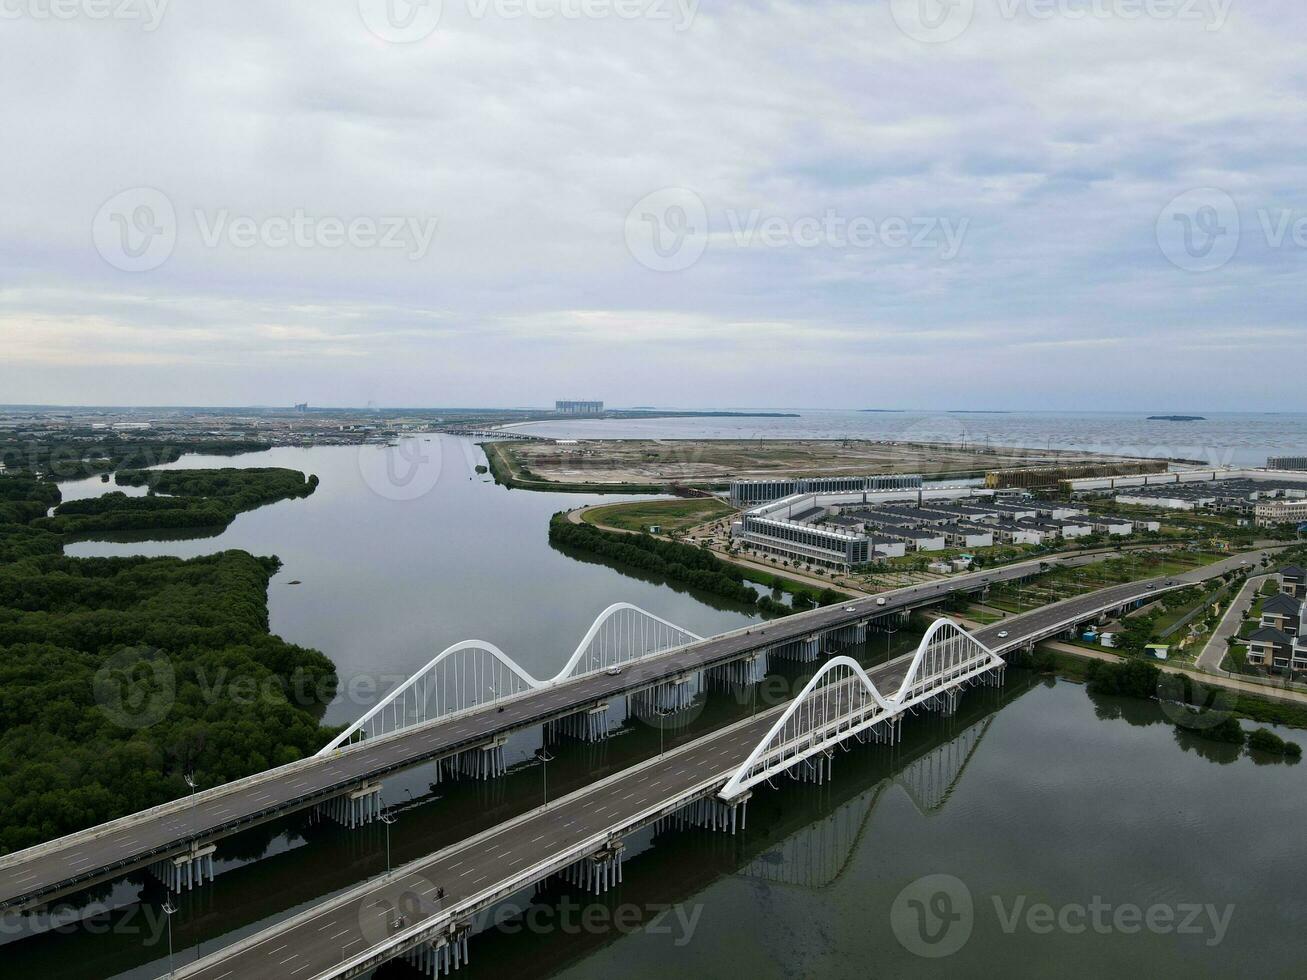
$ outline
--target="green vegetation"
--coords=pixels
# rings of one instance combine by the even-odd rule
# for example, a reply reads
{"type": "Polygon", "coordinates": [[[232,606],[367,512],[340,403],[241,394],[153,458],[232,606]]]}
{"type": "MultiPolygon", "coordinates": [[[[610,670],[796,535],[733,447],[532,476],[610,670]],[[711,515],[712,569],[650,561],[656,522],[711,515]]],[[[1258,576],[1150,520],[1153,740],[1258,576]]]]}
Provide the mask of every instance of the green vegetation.
{"type": "Polygon", "coordinates": [[[733,513],[733,508],[716,498],[691,498],[671,500],[640,501],[606,506],[585,511],[581,518],[588,523],[615,529],[642,532],[655,525],[661,527],[664,534],[674,534],[733,513]]]}
{"type": "Polygon", "coordinates": [[[573,524],[564,512],[551,518],[549,536],[551,544],[570,548],[661,575],[671,581],[742,603],[754,605],[769,613],[788,613],[818,605],[832,605],[848,597],[831,589],[816,591],[764,572],[753,572],[723,561],[706,549],[642,534],[634,534],[606,531],[589,524],[573,524]],[[789,591],[793,597],[793,607],[786,606],[767,595],[759,596],[745,581],[756,581],[775,590],[789,591]]]}
{"type": "Polygon", "coordinates": [[[1285,740],[1278,735],[1265,728],[1259,728],[1248,735],[1248,748],[1272,754],[1298,760],[1302,755],[1302,748],[1298,743],[1285,740]]]}
{"type": "MultiPolygon", "coordinates": [[[[1074,678],[1085,677],[1090,693],[1156,700],[1163,689],[1168,700],[1203,711],[1211,710],[1210,699],[1213,691],[1219,691],[1219,709],[1227,716],[1220,725],[1198,729],[1182,725],[1177,726],[1221,741],[1242,744],[1243,734],[1236,719],[1242,718],[1263,724],[1278,724],[1307,729],[1307,706],[1291,702],[1284,702],[1214,687],[1183,672],[1167,672],[1163,685],[1163,669],[1143,659],[1129,657],[1114,661],[1088,660],[1082,668],[1069,671],[1074,678]]],[[[1059,670],[1070,665],[1060,654],[1055,661],[1059,670]]],[[[1286,749],[1286,754],[1292,755],[1293,749],[1286,749]]]]}
{"type": "Polygon", "coordinates": [[[1160,668],[1150,663],[1136,659],[1126,659],[1118,661],[1094,661],[1089,664],[1086,673],[1090,693],[1150,699],[1156,696],[1161,675],[1160,668]]]}
{"type": "Polygon", "coordinates": [[[1176,728],[1192,735],[1198,735],[1210,740],[1234,745],[1243,746],[1246,740],[1245,733],[1236,718],[1229,715],[1213,725],[1207,726],[1189,726],[1177,721],[1176,728]]]}
{"type": "Polygon", "coordinates": [[[79,479],[124,468],[143,468],[174,462],[187,452],[226,456],[268,450],[271,446],[253,434],[247,439],[205,439],[165,441],[150,437],[142,438],[85,429],[71,429],[62,433],[42,436],[8,434],[0,436],[0,461],[8,471],[46,476],[56,480],[79,479]]]}
{"type": "Polygon", "coordinates": [[[187,528],[225,528],[241,513],[273,502],[311,495],[318,485],[318,478],[283,468],[244,468],[154,471],[120,471],[115,478],[118,485],[150,487],[148,496],[128,496],[120,492],[65,503],[56,508],[54,516],[35,520],[36,527],[62,534],[75,534],[187,528]]]}
{"type": "MultiPolygon", "coordinates": [[[[187,773],[202,787],[219,783],[308,756],[332,735],[317,720],[336,690],[335,666],[322,654],[269,635],[266,590],[278,560],[232,551],[186,561],[173,558],[69,558],[62,555],[63,538],[42,514],[61,497],[55,483],[20,474],[0,477],[0,680],[0,853],[18,849],[185,795],[187,773]]],[[[246,508],[275,488],[290,488],[289,471],[232,471],[189,471],[159,483],[192,495],[176,498],[246,508]]],[[[293,472],[301,493],[315,483],[293,472]]],[[[136,516],[157,516],[164,512],[136,511],[136,516]]]]}

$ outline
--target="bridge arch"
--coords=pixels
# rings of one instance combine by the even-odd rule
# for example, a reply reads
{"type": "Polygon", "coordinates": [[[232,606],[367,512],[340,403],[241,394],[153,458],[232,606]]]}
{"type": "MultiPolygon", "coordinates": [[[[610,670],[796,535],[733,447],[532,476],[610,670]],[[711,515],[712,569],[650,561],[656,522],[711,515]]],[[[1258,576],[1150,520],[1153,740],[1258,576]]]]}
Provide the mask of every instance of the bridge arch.
{"type": "Polygon", "coordinates": [[[629,603],[622,602],[610,606],[598,616],[563,667],[549,683],[556,683],[619,666],[702,639],[702,637],[629,603]]]}
{"type": "Polygon", "coordinates": [[[535,678],[496,645],[480,640],[467,640],[448,647],[390,693],[317,753],[323,756],[355,741],[392,733],[479,707],[624,665],[703,638],[629,603],[617,603],[602,611],[557,675],[543,680],[535,678]]]}
{"type": "Polygon", "coordinates": [[[897,713],[896,704],[884,697],[858,662],[844,655],[828,660],[808,682],[799,695],[774,724],[721,791],[722,798],[731,799],[757,784],[824,750],[831,728],[851,734],[897,713]]]}
{"type": "Polygon", "coordinates": [[[984,660],[999,660],[998,655],[951,618],[940,618],[933,623],[922,638],[907,672],[893,699],[899,705],[926,696],[933,690],[949,684],[984,660]]]}
{"type": "Polygon", "coordinates": [[[718,794],[729,802],[753,787],[799,764],[829,752],[838,743],[873,729],[872,735],[886,735],[881,723],[894,724],[907,710],[938,695],[955,698],[959,688],[1004,665],[1001,658],[950,618],[935,621],[920,641],[903,680],[894,694],[885,697],[858,663],[847,656],[832,658],[816,673],[718,794]]]}

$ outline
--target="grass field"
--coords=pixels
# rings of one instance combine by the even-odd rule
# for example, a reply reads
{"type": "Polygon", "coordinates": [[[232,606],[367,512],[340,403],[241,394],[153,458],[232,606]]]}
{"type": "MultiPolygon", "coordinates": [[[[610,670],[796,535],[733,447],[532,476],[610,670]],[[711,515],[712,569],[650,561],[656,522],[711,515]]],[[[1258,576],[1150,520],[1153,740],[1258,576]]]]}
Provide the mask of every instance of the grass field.
{"type": "Polygon", "coordinates": [[[662,533],[681,532],[703,523],[733,514],[733,508],[719,500],[706,498],[630,502],[587,510],[582,517],[588,523],[627,531],[643,531],[654,525],[661,526],[662,533]]]}

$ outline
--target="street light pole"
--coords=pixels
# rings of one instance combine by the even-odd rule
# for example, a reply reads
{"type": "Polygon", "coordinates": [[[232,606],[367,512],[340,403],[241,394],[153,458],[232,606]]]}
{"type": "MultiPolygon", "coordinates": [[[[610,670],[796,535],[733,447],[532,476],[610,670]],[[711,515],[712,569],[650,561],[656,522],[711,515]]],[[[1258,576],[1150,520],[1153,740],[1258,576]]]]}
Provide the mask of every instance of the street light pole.
{"type": "Polygon", "coordinates": [[[541,761],[542,765],[543,808],[547,810],[548,806],[547,764],[552,758],[548,753],[546,747],[542,746],[536,753],[536,757],[541,761]]]}
{"type": "Polygon", "coordinates": [[[391,860],[390,829],[391,825],[396,822],[397,818],[392,815],[383,814],[379,817],[385,826],[387,874],[391,873],[391,860]]]}
{"type": "Polygon", "coordinates": [[[168,977],[172,977],[174,973],[174,957],[173,950],[172,919],[173,914],[179,909],[171,903],[171,896],[169,895],[162,906],[162,910],[166,914],[167,920],[169,952],[168,951],[169,961],[168,977]]]}

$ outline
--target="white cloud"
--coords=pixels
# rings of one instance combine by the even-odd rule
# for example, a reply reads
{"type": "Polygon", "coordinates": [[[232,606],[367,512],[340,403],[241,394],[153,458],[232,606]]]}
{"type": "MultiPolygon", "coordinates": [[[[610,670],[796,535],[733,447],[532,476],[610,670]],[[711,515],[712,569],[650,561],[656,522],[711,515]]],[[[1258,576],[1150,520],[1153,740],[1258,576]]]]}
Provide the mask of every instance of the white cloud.
{"type": "Polygon", "coordinates": [[[1259,383],[1258,347],[1300,340],[1301,257],[1248,236],[1260,207],[1307,211],[1303,74],[1307,15],[1295,0],[1237,3],[1220,31],[1178,21],[1000,17],[1000,0],[978,0],[974,24],[952,44],[924,45],[898,32],[883,2],[704,2],[687,31],[649,20],[477,19],[449,0],[440,27],[425,42],[393,46],[367,32],[353,2],[277,5],[231,0],[220,5],[171,5],[154,33],[128,23],[6,21],[0,37],[0,119],[10,151],[0,157],[0,401],[276,401],[355,402],[383,387],[410,402],[547,403],[558,389],[599,390],[610,401],[695,403],[849,405],[868,399],[833,378],[876,387],[875,403],[933,404],[941,387],[1009,391],[1012,406],[1100,405],[1092,372],[1112,370],[1115,385],[1243,393],[1279,408],[1296,396],[1259,383]],[[316,217],[438,219],[431,251],[418,261],[385,249],[206,248],[195,216],[223,210],[261,222],[304,211],[316,217]],[[956,259],[923,249],[734,246],[727,213],[795,220],[829,211],[849,217],[967,220],[969,229],[956,259]],[[1199,277],[1171,266],[1155,243],[1155,219],[1174,195],[1200,185],[1226,188],[1245,211],[1245,240],[1231,265],[1199,277]],[[652,190],[691,187],[707,205],[712,232],[703,258],[681,273],[655,273],[634,261],[623,238],[628,209],[652,190]],[[177,248],[158,270],[126,275],[100,259],[90,233],[98,208],[124,188],[160,188],[178,211],[177,248]],[[1160,375],[1130,347],[1175,350],[1180,369],[1160,375]],[[1029,382],[1057,376],[1052,392],[1029,382]]]}

